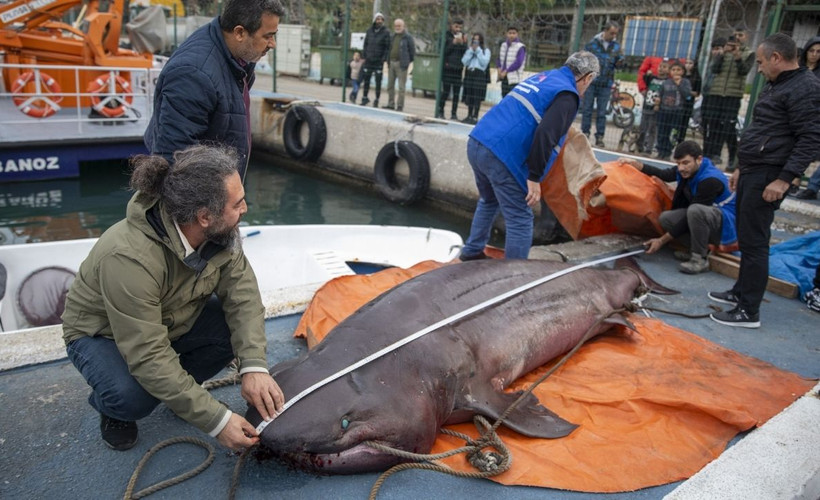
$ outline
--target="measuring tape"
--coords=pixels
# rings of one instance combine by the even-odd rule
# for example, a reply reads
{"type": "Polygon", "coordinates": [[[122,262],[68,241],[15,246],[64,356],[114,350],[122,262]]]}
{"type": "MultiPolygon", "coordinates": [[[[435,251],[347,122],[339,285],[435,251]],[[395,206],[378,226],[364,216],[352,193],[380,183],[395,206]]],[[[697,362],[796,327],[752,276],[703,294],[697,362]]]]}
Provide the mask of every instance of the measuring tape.
{"type": "Polygon", "coordinates": [[[580,269],[589,267],[621,258],[644,253],[645,249],[640,249],[579,264],[538,279],[478,304],[470,308],[441,320],[398,341],[327,377],[307,388],[285,403],[280,412],[272,419],[267,421],[263,420],[256,428],[257,433],[261,434],[264,429],[286,410],[311,393],[333,381],[439,328],[453,323],[461,319],[542,284],[580,269]]]}

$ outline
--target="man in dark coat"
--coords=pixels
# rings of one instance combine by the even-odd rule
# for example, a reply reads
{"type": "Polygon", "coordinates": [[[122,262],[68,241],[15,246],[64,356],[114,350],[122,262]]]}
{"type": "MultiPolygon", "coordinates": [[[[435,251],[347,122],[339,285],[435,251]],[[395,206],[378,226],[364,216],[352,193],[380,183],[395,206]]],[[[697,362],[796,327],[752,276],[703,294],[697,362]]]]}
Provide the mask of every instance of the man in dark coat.
{"type": "Polygon", "coordinates": [[[175,152],[204,141],[224,144],[235,148],[240,156],[240,177],[244,180],[251,144],[249,107],[250,103],[249,90],[253,84],[255,63],[276,46],[275,39],[280,17],[285,14],[280,0],[229,0],[221,15],[196,31],[176,50],[161,72],[156,85],[153,115],[144,135],[145,145],[152,154],[159,154],[171,163],[175,152]]]}
{"type": "Polygon", "coordinates": [[[363,95],[360,104],[367,105],[370,101],[368,97],[371,76],[375,78],[375,99],[373,103],[373,107],[378,107],[379,96],[380,97],[384,63],[387,59],[390,49],[390,42],[391,38],[388,29],[384,27],[384,23],[385,19],[382,13],[378,12],[374,16],[372,25],[367,31],[365,37],[362,56],[365,60],[362,70],[362,77],[363,83],[362,87],[363,95]]]}
{"type": "Polygon", "coordinates": [[[754,107],[753,120],[742,136],[738,148],[738,168],[729,180],[730,189],[737,191],[737,228],[741,259],[738,279],[732,289],[725,292],[709,292],[709,298],[736,306],[729,311],[710,314],[713,320],[724,325],[752,328],[760,327],[759,311],[769,274],[769,243],[774,215],[793,180],[800,177],[811,162],[815,160],[820,142],[820,81],[805,68],[798,65],[796,44],[789,36],[779,33],[768,37],[759,45],[755,56],[759,71],[768,82],[761,92],[754,107]]]}
{"type": "Polygon", "coordinates": [[[461,87],[463,69],[463,65],[461,59],[467,47],[466,41],[466,37],[462,31],[463,27],[463,20],[457,19],[452,22],[450,30],[445,33],[444,63],[444,69],[442,77],[442,92],[440,98],[439,105],[436,112],[436,118],[444,118],[444,109],[447,98],[453,92],[450,120],[458,120],[457,111],[461,87]]]}

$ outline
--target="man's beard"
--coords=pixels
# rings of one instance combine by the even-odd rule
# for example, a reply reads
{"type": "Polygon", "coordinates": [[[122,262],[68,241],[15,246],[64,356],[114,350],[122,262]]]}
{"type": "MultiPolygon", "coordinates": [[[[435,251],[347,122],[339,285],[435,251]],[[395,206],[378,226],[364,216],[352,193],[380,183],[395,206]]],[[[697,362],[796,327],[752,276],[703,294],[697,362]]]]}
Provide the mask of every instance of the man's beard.
{"type": "Polygon", "coordinates": [[[224,247],[227,249],[232,251],[241,247],[241,239],[238,225],[231,227],[226,227],[221,225],[217,227],[206,227],[205,234],[206,239],[224,247]]]}

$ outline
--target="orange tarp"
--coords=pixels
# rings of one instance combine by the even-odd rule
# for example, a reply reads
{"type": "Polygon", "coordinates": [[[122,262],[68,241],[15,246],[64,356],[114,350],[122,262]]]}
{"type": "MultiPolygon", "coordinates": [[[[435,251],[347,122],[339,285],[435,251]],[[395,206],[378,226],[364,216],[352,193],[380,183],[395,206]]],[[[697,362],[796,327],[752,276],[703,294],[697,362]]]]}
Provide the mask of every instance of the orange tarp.
{"type": "MultiPolygon", "coordinates": [[[[634,315],[630,317],[638,332],[619,328],[586,344],[562,367],[534,391],[541,403],[580,428],[565,438],[552,440],[527,438],[503,428],[498,432],[514,456],[510,470],[491,479],[504,484],[527,485],[593,492],[631,491],[687,478],[718,456],[737,433],[761,425],[811,388],[815,383],[756,359],[741,354],[654,319],[634,315]]],[[[295,333],[302,336],[310,329],[315,340],[320,340],[335,324],[372,298],[393,286],[405,275],[415,275],[442,264],[428,262],[404,272],[392,269],[387,275],[349,276],[333,280],[319,291],[295,333]],[[322,318],[332,310],[333,317],[322,318]]],[[[465,445],[459,439],[441,434],[431,453],[437,453],[465,445]]],[[[547,365],[517,380],[509,390],[524,390],[547,369],[547,365]]],[[[448,458],[443,462],[457,470],[474,471],[462,456],[448,458]]],[[[476,437],[473,424],[459,424],[450,428],[476,437]]],[[[430,318],[431,323],[442,318],[430,318]]]]}

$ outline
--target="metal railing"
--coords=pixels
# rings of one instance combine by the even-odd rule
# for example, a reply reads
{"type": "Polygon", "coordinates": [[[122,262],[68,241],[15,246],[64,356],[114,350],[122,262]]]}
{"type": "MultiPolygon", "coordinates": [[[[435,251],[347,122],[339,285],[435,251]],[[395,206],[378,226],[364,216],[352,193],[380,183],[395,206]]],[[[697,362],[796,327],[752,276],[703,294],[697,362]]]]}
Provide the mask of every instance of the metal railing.
{"type": "Polygon", "coordinates": [[[83,127],[89,124],[148,122],[152,113],[155,83],[161,69],[161,62],[155,64],[155,68],[144,68],[101,66],[81,66],[50,64],[12,64],[0,62],[0,69],[4,78],[0,79],[0,97],[4,126],[63,123],[75,123],[79,132],[83,132],[83,127]],[[76,90],[65,90],[62,86],[71,87],[76,90]],[[58,81],[67,82],[70,85],[60,85],[58,81]]]}

